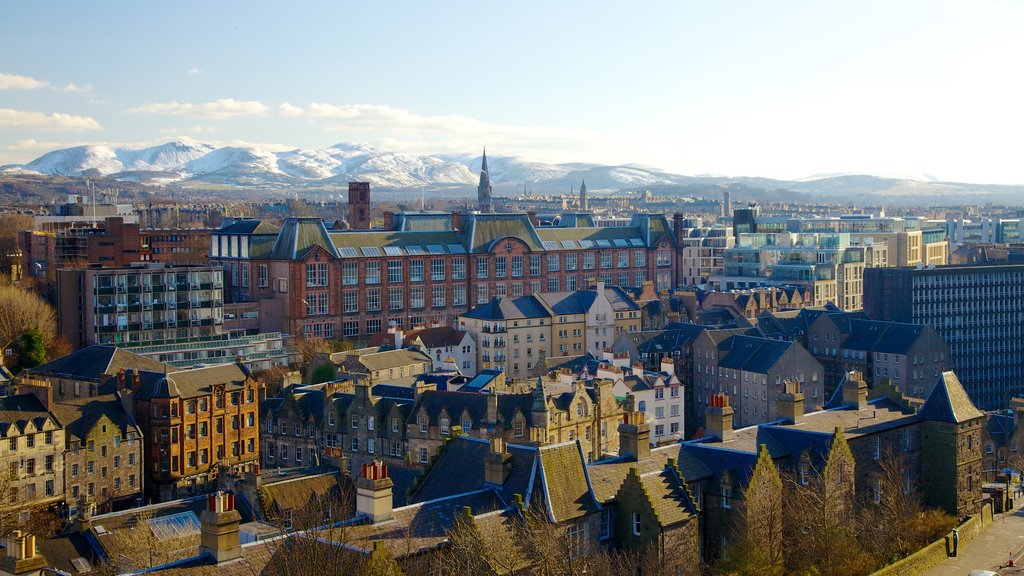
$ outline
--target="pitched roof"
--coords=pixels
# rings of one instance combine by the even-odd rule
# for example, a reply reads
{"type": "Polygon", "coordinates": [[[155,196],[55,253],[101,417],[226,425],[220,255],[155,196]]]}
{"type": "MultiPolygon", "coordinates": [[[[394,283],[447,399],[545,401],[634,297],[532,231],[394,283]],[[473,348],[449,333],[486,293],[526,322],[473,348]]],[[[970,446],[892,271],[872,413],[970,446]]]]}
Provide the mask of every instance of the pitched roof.
{"type": "Polygon", "coordinates": [[[511,471],[505,482],[500,486],[485,483],[485,458],[491,449],[489,440],[460,436],[449,440],[440,457],[425,473],[410,500],[415,503],[449,497],[490,487],[507,504],[512,504],[515,494],[519,494],[527,504],[531,501],[537,475],[536,470],[539,460],[539,450],[535,447],[512,444],[505,444],[511,459],[511,471]]]}
{"type": "Polygon", "coordinates": [[[692,502],[685,486],[671,468],[666,468],[655,474],[640,476],[635,469],[631,470],[642,487],[659,522],[663,526],[670,526],[684,522],[694,517],[695,513],[692,502]]]}
{"type": "MultiPolygon", "coordinates": [[[[138,399],[180,397],[185,398],[200,396],[212,393],[214,385],[221,384],[225,385],[226,390],[231,391],[243,388],[249,373],[245,367],[237,363],[229,363],[211,366],[170,372],[139,371],[139,386],[135,388],[130,375],[125,382],[131,387],[134,397],[138,399]]],[[[116,387],[116,377],[111,377],[101,388],[101,393],[112,393],[116,387]]]]}
{"type": "Polygon", "coordinates": [[[421,341],[426,348],[436,348],[460,345],[467,333],[453,328],[445,326],[446,327],[436,327],[420,330],[406,336],[406,341],[413,341],[417,339],[421,341]]]}
{"type": "Polygon", "coordinates": [[[157,361],[113,346],[99,345],[92,345],[80,349],[42,365],[28,370],[28,374],[56,376],[78,380],[90,380],[99,382],[123,369],[127,371],[131,369],[161,371],[165,368],[164,364],[157,361]]]}
{"type": "Polygon", "coordinates": [[[431,358],[422,352],[411,349],[399,349],[365,354],[358,356],[358,363],[369,371],[377,371],[400,367],[418,363],[431,363],[431,358]]]}
{"type": "Polygon", "coordinates": [[[578,518],[588,513],[599,510],[600,506],[591,488],[581,447],[578,440],[570,443],[540,447],[540,467],[550,519],[555,522],[561,522],[578,518]]]}
{"type": "Polygon", "coordinates": [[[462,228],[464,232],[466,249],[471,253],[480,253],[489,252],[493,245],[499,240],[510,237],[516,238],[526,243],[531,251],[544,251],[542,243],[537,231],[531,223],[527,214],[504,214],[488,213],[486,214],[468,214],[463,217],[462,228]]]}
{"type": "Polygon", "coordinates": [[[33,422],[37,429],[43,426],[46,420],[50,418],[51,414],[34,394],[19,394],[0,398],[0,436],[7,436],[13,427],[18,434],[22,433],[29,422],[33,422]]]}
{"type": "Polygon", "coordinates": [[[551,309],[554,314],[559,315],[567,315],[586,314],[596,299],[596,293],[589,290],[579,290],[577,291],[539,292],[534,295],[545,303],[547,307],[551,309]]]}
{"type": "Polygon", "coordinates": [[[719,366],[725,368],[760,373],[766,373],[779,362],[785,353],[797,344],[787,341],[743,335],[734,335],[720,343],[718,347],[720,352],[719,366]]]}
{"type": "Polygon", "coordinates": [[[330,255],[337,258],[339,254],[321,218],[304,218],[287,218],[284,223],[278,235],[270,255],[270,259],[277,260],[290,260],[301,259],[311,250],[318,246],[330,255]]]}
{"type": "Polygon", "coordinates": [[[80,440],[84,440],[92,428],[101,418],[106,417],[116,426],[123,431],[129,428],[136,429],[134,422],[124,410],[120,402],[114,394],[96,396],[66,401],[53,402],[50,409],[65,428],[66,434],[80,440]]]}
{"type": "Polygon", "coordinates": [[[973,404],[956,375],[953,371],[945,371],[940,375],[936,385],[918,413],[919,417],[925,420],[959,423],[985,416],[973,404]]]}
{"type": "Polygon", "coordinates": [[[218,234],[231,235],[235,234],[242,235],[276,235],[280,230],[280,228],[266,221],[258,219],[245,218],[236,220],[236,221],[214,232],[218,234]]]}
{"type": "Polygon", "coordinates": [[[531,318],[549,318],[552,314],[543,301],[535,295],[530,295],[513,298],[507,297],[495,298],[488,302],[478,306],[461,315],[462,317],[486,320],[509,320],[531,318]]]}
{"type": "Polygon", "coordinates": [[[613,500],[630,469],[637,469],[640,475],[655,474],[664,469],[671,459],[675,458],[679,453],[680,446],[676,444],[651,448],[651,457],[639,460],[631,456],[621,456],[597,461],[587,465],[587,471],[595,497],[603,504],[613,500]]]}
{"type": "Polygon", "coordinates": [[[301,476],[297,478],[263,485],[263,492],[266,500],[264,505],[272,505],[280,512],[299,509],[307,505],[313,497],[320,498],[338,489],[341,476],[339,472],[330,472],[330,473],[307,476],[301,476]]]}

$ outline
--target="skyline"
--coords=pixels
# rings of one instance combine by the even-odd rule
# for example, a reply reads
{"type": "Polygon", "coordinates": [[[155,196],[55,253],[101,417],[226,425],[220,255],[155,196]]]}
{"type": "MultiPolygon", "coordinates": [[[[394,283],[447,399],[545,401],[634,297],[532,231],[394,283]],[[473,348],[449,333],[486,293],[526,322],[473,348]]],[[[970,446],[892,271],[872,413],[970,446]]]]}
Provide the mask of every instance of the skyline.
{"type": "Polygon", "coordinates": [[[612,2],[520,3],[514,12],[504,5],[412,4],[400,6],[299,4],[287,10],[267,2],[205,6],[189,1],[173,12],[118,1],[95,6],[64,3],[8,5],[8,48],[0,59],[0,164],[25,163],[52,149],[84,144],[141,145],[184,139],[217,144],[259,144],[271,150],[323,148],[344,141],[404,152],[478,154],[484,145],[494,154],[547,162],[635,163],[687,175],[716,174],[794,179],[829,173],[929,176],[948,181],[1023,184],[1024,171],[1015,164],[1014,135],[1024,130],[1024,118],[1017,105],[1024,81],[1011,73],[1023,43],[1012,25],[1024,16],[1024,6],[995,1],[974,3],[846,3],[824,6],[805,1],[780,6],[741,2],[718,5],[652,3],[629,11],[612,2]]]}

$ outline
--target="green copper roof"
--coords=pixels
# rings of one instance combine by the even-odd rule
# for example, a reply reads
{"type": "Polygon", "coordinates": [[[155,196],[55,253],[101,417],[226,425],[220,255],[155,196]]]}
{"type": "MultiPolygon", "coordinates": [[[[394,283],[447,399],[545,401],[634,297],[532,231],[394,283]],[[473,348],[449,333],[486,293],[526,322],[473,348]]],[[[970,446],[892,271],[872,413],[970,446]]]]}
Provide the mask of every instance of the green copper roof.
{"type": "Polygon", "coordinates": [[[279,260],[293,260],[302,258],[312,249],[318,246],[334,257],[338,257],[338,253],[323,222],[320,218],[287,218],[284,223],[270,254],[270,259],[279,260]]]}

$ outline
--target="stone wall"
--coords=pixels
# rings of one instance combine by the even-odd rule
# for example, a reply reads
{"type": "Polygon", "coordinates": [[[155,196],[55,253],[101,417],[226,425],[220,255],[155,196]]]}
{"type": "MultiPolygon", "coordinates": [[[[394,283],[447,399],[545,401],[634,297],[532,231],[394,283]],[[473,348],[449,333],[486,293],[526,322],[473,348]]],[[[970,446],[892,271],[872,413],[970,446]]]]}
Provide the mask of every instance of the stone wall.
{"type": "MultiPolygon", "coordinates": [[[[952,531],[950,533],[915,553],[876,572],[871,576],[916,576],[939,564],[948,558],[952,552],[953,540],[952,531]]],[[[959,546],[963,547],[982,534],[984,528],[993,523],[993,515],[991,503],[987,503],[982,506],[981,511],[959,525],[959,546]]]]}

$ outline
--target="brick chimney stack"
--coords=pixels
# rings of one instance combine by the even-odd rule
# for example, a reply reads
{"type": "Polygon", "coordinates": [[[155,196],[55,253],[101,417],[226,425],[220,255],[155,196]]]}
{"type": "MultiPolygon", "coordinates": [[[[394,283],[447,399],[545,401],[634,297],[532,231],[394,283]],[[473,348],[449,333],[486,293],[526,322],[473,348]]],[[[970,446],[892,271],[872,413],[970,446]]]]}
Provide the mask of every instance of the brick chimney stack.
{"type": "Polygon", "coordinates": [[[723,442],[731,441],[734,435],[733,426],[733,420],[734,410],[730,405],[729,397],[725,394],[718,393],[711,396],[709,400],[709,405],[706,410],[706,423],[705,430],[707,435],[715,436],[723,442]]]}
{"type": "Polygon", "coordinates": [[[639,461],[650,457],[650,427],[647,423],[646,416],[643,412],[636,411],[623,414],[623,422],[618,426],[619,440],[619,456],[629,455],[639,461]]]}
{"type": "Polygon", "coordinates": [[[240,534],[239,526],[241,518],[239,513],[235,508],[235,494],[219,491],[207,496],[207,509],[202,512],[200,516],[201,537],[200,552],[208,555],[219,565],[241,557],[240,534]]]}
{"type": "Polygon", "coordinates": [[[362,515],[366,515],[373,524],[391,519],[393,515],[393,483],[388,474],[388,467],[380,459],[363,464],[360,477],[356,481],[356,513],[362,515]]]}

